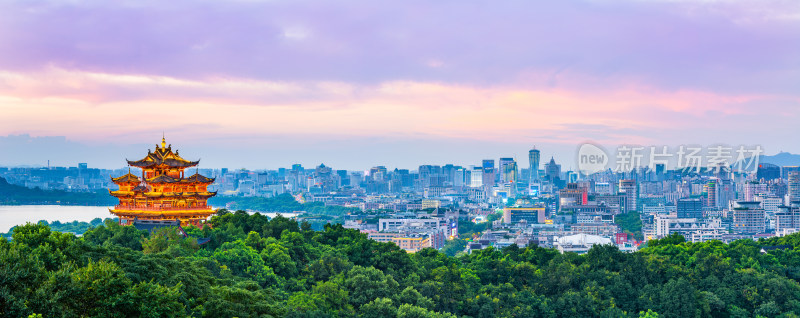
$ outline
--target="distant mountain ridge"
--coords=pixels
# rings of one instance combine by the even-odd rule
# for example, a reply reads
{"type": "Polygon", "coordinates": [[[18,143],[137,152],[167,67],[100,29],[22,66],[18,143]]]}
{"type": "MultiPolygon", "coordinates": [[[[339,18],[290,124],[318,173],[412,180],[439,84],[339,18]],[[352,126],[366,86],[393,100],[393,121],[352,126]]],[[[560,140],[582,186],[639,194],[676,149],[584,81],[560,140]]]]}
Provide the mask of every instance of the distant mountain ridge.
{"type": "Polygon", "coordinates": [[[800,166],[800,155],[786,152],[781,152],[777,154],[771,156],[761,155],[759,161],[761,163],[768,163],[773,164],[779,166],[800,166]]]}

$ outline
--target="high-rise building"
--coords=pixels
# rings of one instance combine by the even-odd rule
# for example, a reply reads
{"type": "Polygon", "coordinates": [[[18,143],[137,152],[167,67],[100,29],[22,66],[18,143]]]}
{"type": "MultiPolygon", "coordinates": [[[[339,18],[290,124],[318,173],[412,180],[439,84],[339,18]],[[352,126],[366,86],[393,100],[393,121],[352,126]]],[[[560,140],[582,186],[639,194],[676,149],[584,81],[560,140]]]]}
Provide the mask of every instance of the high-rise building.
{"type": "Polygon", "coordinates": [[[529,178],[530,184],[540,180],[539,173],[540,152],[535,147],[529,151],[529,166],[530,174],[529,178]]]}
{"type": "Polygon", "coordinates": [[[500,158],[499,163],[500,177],[500,181],[504,183],[512,182],[516,182],[517,176],[517,164],[513,158],[500,158]]]}
{"type": "Polygon", "coordinates": [[[772,216],[779,211],[779,206],[783,206],[783,199],[777,196],[765,194],[755,196],[754,200],[761,203],[762,208],[768,216],[772,216]]]}
{"type": "Polygon", "coordinates": [[[767,163],[760,163],[757,169],[757,179],[771,180],[781,178],[781,170],[779,166],[773,164],[767,163]]]}
{"type": "Polygon", "coordinates": [[[414,183],[413,177],[408,169],[396,169],[392,172],[392,180],[399,182],[400,187],[413,187],[414,183]]]}
{"type": "Polygon", "coordinates": [[[471,184],[471,177],[470,170],[467,169],[462,167],[460,167],[454,171],[454,177],[453,186],[457,187],[470,186],[471,184]]]}
{"type": "Polygon", "coordinates": [[[569,171],[566,173],[567,179],[566,181],[569,183],[574,183],[578,182],[578,175],[577,173],[572,171],[569,171]]]}
{"type": "Polygon", "coordinates": [[[705,189],[707,194],[705,205],[706,207],[717,208],[719,205],[717,193],[717,182],[712,180],[705,185],[705,189]]]}
{"type": "Polygon", "coordinates": [[[751,181],[746,183],[741,187],[743,187],[742,196],[740,196],[740,201],[754,201],[755,196],[759,194],[763,194],[767,193],[768,188],[767,184],[755,181],[751,181]]]}
{"type": "Polygon", "coordinates": [[[637,191],[637,185],[635,180],[619,180],[619,189],[620,193],[623,193],[626,198],[626,202],[624,212],[636,211],[637,205],[637,200],[638,196],[637,191]]]}
{"type": "Polygon", "coordinates": [[[484,186],[483,185],[483,168],[481,167],[473,167],[473,168],[470,174],[470,187],[476,188],[484,186]]]}
{"type": "Polygon", "coordinates": [[[791,172],[800,172],[800,166],[785,166],[781,167],[781,177],[788,180],[789,174],[791,172]]]}
{"type": "Polygon", "coordinates": [[[418,170],[419,176],[420,187],[424,188],[431,186],[443,186],[446,178],[442,171],[442,167],[437,165],[421,165],[418,170]]]}
{"type": "Polygon", "coordinates": [[[788,200],[787,205],[789,205],[793,202],[800,201],[800,171],[792,171],[788,173],[788,196],[787,194],[788,200]]]}
{"type": "Polygon", "coordinates": [[[733,183],[729,178],[725,177],[725,178],[717,180],[716,187],[717,204],[717,208],[728,207],[730,203],[734,198],[735,187],[733,183]]]}
{"type": "Polygon", "coordinates": [[[483,180],[482,182],[484,186],[489,186],[489,187],[493,186],[496,182],[495,183],[496,178],[495,161],[492,159],[486,159],[482,161],[483,175],[482,174],[483,180]]]}
{"type": "Polygon", "coordinates": [[[657,163],[659,164],[655,164],[655,171],[656,175],[661,175],[665,173],[666,171],[666,165],[662,163],[657,163]]]}
{"type": "Polygon", "coordinates": [[[765,212],[760,202],[750,201],[738,201],[734,203],[733,214],[733,220],[732,229],[735,233],[746,234],[754,234],[763,233],[766,228],[766,223],[765,212]]]}
{"type": "Polygon", "coordinates": [[[459,167],[452,164],[446,164],[446,165],[442,167],[441,173],[444,178],[444,184],[453,185],[455,177],[455,172],[459,167]]]}
{"type": "Polygon", "coordinates": [[[382,181],[386,180],[387,174],[387,168],[384,166],[375,166],[377,167],[372,167],[369,172],[369,176],[371,177],[373,181],[382,181]]]}
{"type": "Polygon", "coordinates": [[[354,172],[350,173],[350,186],[357,189],[357,188],[361,188],[361,185],[364,180],[364,173],[359,171],[354,172]]]}
{"type": "Polygon", "coordinates": [[[555,181],[560,179],[561,171],[561,166],[557,164],[556,163],[553,157],[551,157],[551,159],[545,166],[545,175],[549,182],[554,183],[555,181]]]}
{"type": "Polygon", "coordinates": [[[337,170],[336,173],[339,183],[340,186],[348,186],[350,183],[350,181],[347,170],[337,170]]]}
{"type": "Polygon", "coordinates": [[[677,218],[688,218],[703,219],[703,205],[701,199],[679,199],[676,204],[677,218]]]}
{"type": "Polygon", "coordinates": [[[775,215],[775,232],[777,236],[782,236],[796,232],[800,229],[800,209],[796,204],[791,206],[782,206],[778,208],[778,212],[775,215]]]}
{"type": "Polygon", "coordinates": [[[565,206],[588,205],[588,189],[584,187],[577,183],[568,183],[564,189],[559,190],[559,204],[561,207],[565,206]]]}

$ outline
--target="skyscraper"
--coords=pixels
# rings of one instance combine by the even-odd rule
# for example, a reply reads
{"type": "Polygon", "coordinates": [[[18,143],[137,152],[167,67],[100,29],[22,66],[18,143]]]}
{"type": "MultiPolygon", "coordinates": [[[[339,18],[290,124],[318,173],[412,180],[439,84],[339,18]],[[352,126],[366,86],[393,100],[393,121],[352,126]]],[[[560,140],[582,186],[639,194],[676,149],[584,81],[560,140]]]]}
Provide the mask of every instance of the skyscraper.
{"type": "Polygon", "coordinates": [[[760,163],[757,169],[757,179],[759,180],[763,179],[768,181],[770,180],[777,179],[781,177],[781,170],[779,166],[773,164],[767,163],[760,163]]]}
{"type": "Polygon", "coordinates": [[[456,187],[470,186],[471,184],[471,172],[468,168],[458,167],[455,171],[455,173],[453,185],[456,187]]]}
{"type": "Polygon", "coordinates": [[[731,180],[726,176],[724,178],[717,180],[717,189],[716,193],[717,197],[717,207],[728,207],[730,201],[734,200],[734,194],[735,186],[731,180]]]}
{"type": "Polygon", "coordinates": [[[481,167],[473,167],[470,176],[471,181],[470,184],[471,187],[475,188],[483,186],[483,168],[481,167]]]}
{"type": "Polygon", "coordinates": [[[626,203],[625,212],[635,211],[637,208],[637,186],[635,180],[619,180],[619,189],[620,193],[624,193],[626,198],[626,203]]]}
{"type": "Polygon", "coordinates": [[[788,173],[788,201],[786,204],[787,206],[793,204],[791,202],[800,201],[800,171],[792,171],[788,173]]]}
{"type": "Polygon", "coordinates": [[[551,157],[551,160],[545,166],[545,171],[546,177],[550,183],[554,183],[558,178],[560,181],[561,173],[561,166],[555,162],[553,157],[551,157]]]}
{"type": "Polygon", "coordinates": [[[534,184],[534,181],[539,181],[539,171],[540,153],[535,147],[529,151],[530,175],[530,182],[534,184]]]}
{"type": "Polygon", "coordinates": [[[717,184],[715,180],[711,180],[713,181],[710,181],[704,186],[707,194],[705,206],[708,207],[716,208],[718,207],[717,184]]]}
{"type": "Polygon", "coordinates": [[[515,182],[517,174],[517,168],[516,163],[513,158],[500,158],[499,163],[500,181],[504,183],[511,182],[515,182]]]}
{"type": "Polygon", "coordinates": [[[482,184],[489,187],[494,186],[496,178],[495,161],[492,159],[486,159],[482,161],[483,175],[483,179],[482,184]]]}

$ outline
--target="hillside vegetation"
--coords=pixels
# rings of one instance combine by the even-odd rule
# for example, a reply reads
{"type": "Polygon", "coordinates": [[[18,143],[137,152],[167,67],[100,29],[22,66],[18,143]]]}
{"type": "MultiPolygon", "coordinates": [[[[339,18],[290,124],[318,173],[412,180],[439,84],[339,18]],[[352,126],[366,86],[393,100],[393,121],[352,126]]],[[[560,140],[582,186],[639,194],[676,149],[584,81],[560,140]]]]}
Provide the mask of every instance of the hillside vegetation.
{"type": "Polygon", "coordinates": [[[411,255],[392,244],[368,240],[364,234],[333,224],[314,232],[307,224],[280,217],[270,220],[259,214],[221,212],[210,220],[212,227],[187,229],[192,237],[211,237],[210,243],[198,247],[193,239],[184,239],[169,229],[150,234],[109,221],[86,232],[83,237],[52,231],[44,223],[15,227],[12,240],[0,239],[0,317],[21,317],[39,313],[44,317],[395,317],[723,317],[796,317],[800,310],[800,234],[757,242],[744,240],[727,245],[720,242],[687,243],[679,235],[649,242],[643,251],[627,254],[612,246],[597,246],[584,255],[564,254],[540,247],[488,249],[452,258],[430,248],[411,255]],[[762,246],[790,245],[762,254],[762,246]]]}

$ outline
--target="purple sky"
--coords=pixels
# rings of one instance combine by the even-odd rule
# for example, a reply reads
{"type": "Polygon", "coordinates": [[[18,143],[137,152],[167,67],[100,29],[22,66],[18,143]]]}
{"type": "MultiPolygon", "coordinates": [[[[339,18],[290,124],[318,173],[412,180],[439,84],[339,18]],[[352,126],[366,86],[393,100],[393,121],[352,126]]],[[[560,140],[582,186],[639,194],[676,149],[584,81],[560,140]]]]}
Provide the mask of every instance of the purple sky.
{"type": "Polygon", "coordinates": [[[423,163],[477,164],[480,159],[516,156],[524,167],[527,150],[535,143],[545,156],[553,155],[568,167],[580,142],[591,140],[611,148],[626,143],[646,145],[711,144],[761,144],[769,154],[782,150],[799,153],[800,113],[800,1],[396,1],[6,1],[0,2],[0,165],[88,162],[91,166],[120,167],[126,158],[141,156],[166,132],[169,142],[210,167],[275,168],[297,162],[310,166],[323,162],[336,168],[365,169],[373,165],[411,168],[423,163]],[[26,146],[26,152],[9,150],[26,146]]]}

